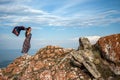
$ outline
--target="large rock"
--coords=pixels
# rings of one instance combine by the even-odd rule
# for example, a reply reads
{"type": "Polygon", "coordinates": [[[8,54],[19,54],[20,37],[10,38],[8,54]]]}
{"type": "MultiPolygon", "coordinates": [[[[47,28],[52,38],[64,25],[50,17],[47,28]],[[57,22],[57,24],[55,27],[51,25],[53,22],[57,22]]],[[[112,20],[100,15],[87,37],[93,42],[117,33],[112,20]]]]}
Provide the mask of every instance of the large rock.
{"type": "Polygon", "coordinates": [[[79,38],[79,46],[78,50],[87,49],[91,49],[92,47],[92,46],[89,40],[87,39],[89,38],[87,38],[81,37],[83,38],[79,38]]]}
{"type": "Polygon", "coordinates": [[[102,37],[98,40],[97,45],[102,52],[102,55],[107,59],[115,63],[120,63],[120,34],[114,34],[116,35],[105,36],[107,37],[102,37]]]}
{"type": "Polygon", "coordinates": [[[75,66],[77,62],[77,66],[80,67],[80,65],[83,65],[89,72],[89,74],[90,72],[92,76],[97,79],[101,77],[101,75],[99,71],[97,69],[94,63],[93,64],[94,59],[94,55],[92,51],[92,46],[90,42],[87,38],[81,38],[80,37],[79,42],[80,43],[78,51],[72,51],[71,54],[73,58],[72,61],[75,66]]]}
{"type": "Polygon", "coordinates": [[[67,49],[57,46],[50,46],[50,45],[40,49],[35,55],[31,56],[27,55],[25,56],[21,56],[13,61],[13,62],[6,67],[7,68],[0,69],[0,80],[71,80],[69,79],[74,80],[83,79],[87,80],[90,79],[89,75],[85,75],[81,70],[78,69],[80,68],[73,67],[70,63],[70,57],[66,57],[65,60],[63,60],[65,56],[69,54],[73,49],[67,49]]]}
{"type": "MultiPolygon", "coordinates": [[[[73,58],[72,61],[75,66],[77,62],[77,66],[80,67],[81,67],[82,64],[85,68],[86,69],[87,69],[92,76],[97,79],[101,77],[101,75],[99,71],[97,69],[94,63],[93,64],[93,60],[90,59],[89,56],[88,56],[85,54],[83,53],[87,51],[80,50],[78,51],[72,51],[71,54],[73,58]]],[[[92,52],[88,50],[87,53],[90,54],[88,53],[92,54],[92,52]]]]}
{"type": "Polygon", "coordinates": [[[120,34],[115,34],[113,35],[102,37],[97,41],[96,45],[99,49],[101,51],[101,55],[109,62],[109,66],[112,71],[117,75],[120,75],[120,34]]]}
{"type": "Polygon", "coordinates": [[[50,45],[40,49],[35,55],[31,56],[27,55],[21,56],[17,58],[5,68],[0,69],[0,80],[94,80],[93,77],[98,79],[94,79],[96,80],[111,80],[108,78],[112,78],[114,80],[120,80],[120,77],[113,74],[111,71],[112,70],[116,71],[119,70],[119,67],[117,67],[112,64],[110,64],[110,68],[103,64],[102,59],[98,54],[99,54],[98,50],[93,50],[92,46],[87,38],[80,38],[80,44],[81,44],[78,50],[59,47],[60,46],[52,46],[50,45]],[[97,59],[97,66],[95,63],[94,65],[95,59],[97,59]],[[72,62],[72,59],[74,63],[78,65],[74,65],[72,62]],[[84,69],[83,67],[84,65],[84,69]],[[71,53],[72,52],[74,53],[71,53]],[[96,55],[98,56],[95,56],[96,55]],[[101,77],[103,78],[100,78],[101,77]]]}

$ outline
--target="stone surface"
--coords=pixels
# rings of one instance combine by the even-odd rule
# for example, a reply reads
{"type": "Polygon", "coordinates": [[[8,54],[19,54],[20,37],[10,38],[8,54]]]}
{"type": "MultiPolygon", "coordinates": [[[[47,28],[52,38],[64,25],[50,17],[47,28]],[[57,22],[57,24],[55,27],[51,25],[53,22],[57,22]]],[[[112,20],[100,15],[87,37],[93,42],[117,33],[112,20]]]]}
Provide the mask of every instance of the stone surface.
{"type": "MultiPolygon", "coordinates": [[[[0,79],[2,80],[6,79],[11,80],[64,80],[75,79],[79,79],[79,75],[78,73],[84,74],[83,73],[82,71],[74,70],[77,69],[73,67],[70,63],[70,58],[72,57],[68,57],[64,59],[66,60],[62,60],[65,56],[69,54],[73,49],[67,49],[57,46],[52,46],[50,45],[40,49],[35,55],[31,56],[27,55],[21,56],[17,58],[10,64],[5,68],[4,69],[0,69],[0,79]],[[73,71],[72,72],[72,73],[69,72],[73,71]]],[[[87,78],[86,79],[90,78],[90,77],[85,75],[86,76],[82,76],[87,78]]]]}
{"type": "Polygon", "coordinates": [[[83,38],[79,38],[79,46],[78,50],[83,49],[91,49],[92,47],[92,46],[89,40],[87,39],[89,38],[87,38],[81,37],[83,38]]]}
{"type": "Polygon", "coordinates": [[[45,71],[41,72],[39,78],[40,76],[40,80],[52,80],[52,78],[51,71],[49,70],[43,70],[45,71]]]}
{"type": "Polygon", "coordinates": [[[115,63],[120,63],[120,34],[115,34],[113,35],[102,37],[98,40],[96,45],[97,45],[100,50],[102,51],[102,55],[107,59],[115,63]]]}
{"type": "Polygon", "coordinates": [[[79,39],[80,43],[80,49],[77,50],[79,51],[72,51],[71,54],[73,58],[72,61],[73,59],[73,64],[75,64],[75,66],[77,62],[77,65],[77,66],[83,64],[84,67],[90,72],[93,77],[97,79],[101,77],[101,75],[99,71],[97,69],[94,63],[93,64],[94,59],[94,55],[91,49],[92,49],[92,47],[88,39],[86,38],[81,38],[79,39]]]}
{"type": "Polygon", "coordinates": [[[109,66],[112,71],[117,75],[120,75],[120,34],[113,34],[115,35],[111,35],[103,37],[102,37],[97,41],[96,45],[99,49],[101,51],[101,55],[109,62],[109,66]]]}
{"type": "Polygon", "coordinates": [[[77,51],[78,52],[74,52],[74,55],[71,51],[73,58],[74,56],[74,59],[75,61],[71,61],[74,62],[72,63],[76,65],[76,61],[75,63],[76,60],[78,63],[77,64],[78,67],[81,67],[81,63],[85,68],[86,69],[90,72],[93,77],[97,79],[101,77],[101,75],[99,71],[97,69],[94,63],[92,62],[88,59],[83,57],[81,53],[77,51]]]}
{"type": "MultiPolygon", "coordinates": [[[[100,51],[94,46],[96,48],[93,48],[93,44],[92,46],[87,38],[80,38],[80,45],[78,50],[77,50],[70,48],[64,48],[57,46],[53,46],[49,45],[37,51],[35,55],[32,56],[28,55],[24,55],[17,58],[5,68],[0,69],[0,80],[110,80],[108,79],[120,80],[120,76],[116,75],[114,75],[112,71],[114,70],[118,75],[119,73],[119,69],[120,69],[118,65],[119,62],[115,63],[111,63],[104,60],[100,55],[101,51],[100,51]],[[101,77],[101,78],[98,77],[102,76],[101,77]]],[[[119,47],[118,43],[117,41],[117,47],[115,48],[119,47]]]]}

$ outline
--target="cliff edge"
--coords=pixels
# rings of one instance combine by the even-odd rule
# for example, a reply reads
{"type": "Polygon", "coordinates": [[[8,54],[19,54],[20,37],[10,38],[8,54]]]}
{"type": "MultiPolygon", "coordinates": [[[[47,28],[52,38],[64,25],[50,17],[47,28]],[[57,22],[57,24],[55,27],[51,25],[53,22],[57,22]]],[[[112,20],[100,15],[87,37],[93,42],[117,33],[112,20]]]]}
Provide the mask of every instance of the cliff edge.
{"type": "Polygon", "coordinates": [[[28,55],[21,56],[17,58],[5,68],[0,69],[0,80],[120,80],[120,34],[116,34],[112,35],[103,37],[100,38],[95,45],[91,45],[90,41],[86,38],[80,38],[79,40],[80,46],[79,44],[78,50],[59,47],[60,46],[55,46],[49,45],[37,51],[35,55],[32,56],[28,55]]]}

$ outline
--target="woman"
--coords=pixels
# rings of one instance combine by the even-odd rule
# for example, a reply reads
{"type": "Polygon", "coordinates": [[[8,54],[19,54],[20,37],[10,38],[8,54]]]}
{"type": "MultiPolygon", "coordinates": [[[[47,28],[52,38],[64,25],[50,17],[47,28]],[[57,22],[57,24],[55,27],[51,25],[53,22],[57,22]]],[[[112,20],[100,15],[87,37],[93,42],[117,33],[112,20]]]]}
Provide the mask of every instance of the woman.
{"type": "Polygon", "coordinates": [[[25,38],[26,37],[23,44],[22,53],[27,54],[28,54],[28,52],[31,46],[30,44],[31,36],[32,36],[31,31],[31,27],[30,27],[26,28],[25,38]]]}

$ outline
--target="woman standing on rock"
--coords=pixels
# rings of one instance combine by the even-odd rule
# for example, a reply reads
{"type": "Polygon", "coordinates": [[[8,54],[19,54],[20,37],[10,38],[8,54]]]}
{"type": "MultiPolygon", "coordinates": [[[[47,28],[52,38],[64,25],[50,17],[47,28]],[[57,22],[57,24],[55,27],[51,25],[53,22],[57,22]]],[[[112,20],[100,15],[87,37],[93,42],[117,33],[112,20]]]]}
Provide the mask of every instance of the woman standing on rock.
{"type": "Polygon", "coordinates": [[[32,34],[31,33],[31,27],[30,27],[26,28],[25,38],[26,37],[24,41],[22,51],[21,52],[27,55],[30,48],[31,47],[30,42],[32,34]]]}

